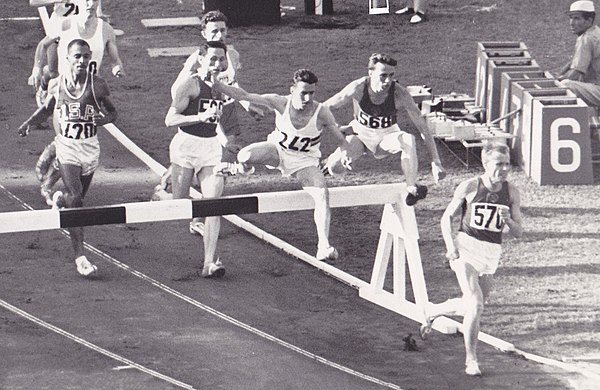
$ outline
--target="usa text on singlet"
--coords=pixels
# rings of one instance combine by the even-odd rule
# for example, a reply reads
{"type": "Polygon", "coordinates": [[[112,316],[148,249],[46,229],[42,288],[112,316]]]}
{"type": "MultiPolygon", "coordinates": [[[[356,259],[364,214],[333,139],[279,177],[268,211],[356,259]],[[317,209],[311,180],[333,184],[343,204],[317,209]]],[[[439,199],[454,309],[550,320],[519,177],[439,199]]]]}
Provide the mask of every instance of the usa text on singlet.
{"type": "Polygon", "coordinates": [[[59,87],[57,101],[55,110],[58,110],[58,121],[57,126],[60,130],[60,134],[64,137],[72,139],[87,139],[97,136],[97,127],[93,122],[93,118],[96,113],[100,113],[100,109],[94,95],[92,77],[88,72],[82,92],[77,96],[72,95],[67,89],[65,77],[61,75],[59,81],[59,87]]]}

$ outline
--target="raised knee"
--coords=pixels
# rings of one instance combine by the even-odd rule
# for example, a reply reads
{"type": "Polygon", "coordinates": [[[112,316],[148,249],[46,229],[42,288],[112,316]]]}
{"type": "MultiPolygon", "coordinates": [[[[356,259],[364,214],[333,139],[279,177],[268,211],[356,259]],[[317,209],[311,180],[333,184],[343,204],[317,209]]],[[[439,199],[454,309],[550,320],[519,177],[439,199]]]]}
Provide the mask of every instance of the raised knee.
{"type": "Polygon", "coordinates": [[[241,163],[247,163],[250,159],[251,155],[250,151],[249,151],[245,149],[241,149],[238,153],[236,157],[237,161],[241,163]]]}

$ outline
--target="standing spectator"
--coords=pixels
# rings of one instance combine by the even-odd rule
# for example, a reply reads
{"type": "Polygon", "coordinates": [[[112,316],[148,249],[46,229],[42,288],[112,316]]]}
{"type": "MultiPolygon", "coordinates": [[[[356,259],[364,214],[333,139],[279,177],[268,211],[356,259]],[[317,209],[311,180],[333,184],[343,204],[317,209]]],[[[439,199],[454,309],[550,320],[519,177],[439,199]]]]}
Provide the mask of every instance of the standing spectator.
{"type": "Polygon", "coordinates": [[[400,15],[412,15],[410,21],[411,24],[417,24],[422,22],[426,20],[426,13],[425,15],[426,8],[426,4],[427,0],[407,0],[406,6],[403,8],[395,12],[395,14],[400,15]]]}

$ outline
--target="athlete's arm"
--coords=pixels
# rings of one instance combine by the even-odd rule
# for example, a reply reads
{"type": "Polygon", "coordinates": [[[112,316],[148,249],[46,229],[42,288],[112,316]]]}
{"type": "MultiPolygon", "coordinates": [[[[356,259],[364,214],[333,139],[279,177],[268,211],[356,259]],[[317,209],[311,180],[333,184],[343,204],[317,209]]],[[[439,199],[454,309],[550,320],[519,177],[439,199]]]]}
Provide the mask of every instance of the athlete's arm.
{"type": "Polygon", "coordinates": [[[270,109],[282,112],[285,105],[285,97],[275,94],[260,94],[250,93],[241,88],[224,84],[214,77],[213,78],[213,89],[226,95],[235,100],[241,101],[242,100],[252,103],[268,107],[270,109]]]}
{"type": "Polygon", "coordinates": [[[521,238],[523,233],[522,222],[522,215],[520,207],[521,202],[520,199],[520,194],[518,189],[510,183],[508,183],[509,187],[509,192],[511,200],[510,211],[502,209],[500,211],[500,216],[509,228],[511,235],[517,238],[521,238]]]}
{"type": "Polygon", "coordinates": [[[124,70],[122,61],[121,61],[116,43],[116,36],[112,27],[107,23],[103,21],[99,21],[99,23],[104,23],[104,30],[103,30],[106,35],[106,50],[112,60],[112,74],[116,77],[121,77],[126,75],[124,70]]]}
{"type": "Polygon", "coordinates": [[[115,106],[109,97],[110,93],[106,81],[103,79],[95,77],[94,80],[94,90],[96,98],[98,102],[102,109],[101,115],[95,116],[94,119],[94,123],[97,125],[103,125],[114,122],[117,117],[117,111],[115,106]]]}
{"type": "Polygon", "coordinates": [[[55,94],[53,92],[57,89],[58,85],[57,79],[52,79],[49,83],[48,92],[49,90],[48,96],[46,100],[42,106],[36,109],[36,111],[25,121],[21,124],[17,130],[19,136],[24,137],[29,134],[31,125],[38,125],[45,121],[48,117],[52,114],[56,104],[55,94]]]}
{"type": "Polygon", "coordinates": [[[428,149],[430,157],[432,160],[432,171],[436,182],[445,177],[445,173],[439,156],[435,142],[427,123],[421,113],[413,98],[405,87],[398,84],[396,84],[395,92],[396,98],[396,110],[399,111],[402,106],[413,123],[419,131],[428,149]]]}
{"type": "Polygon", "coordinates": [[[362,86],[364,86],[365,78],[364,78],[353,81],[349,84],[341,90],[341,91],[334,95],[324,102],[324,105],[332,109],[336,109],[344,106],[352,101],[358,93],[362,91],[362,86]]]}
{"type": "Polygon", "coordinates": [[[446,246],[446,258],[450,260],[458,259],[459,255],[454,240],[453,222],[460,214],[463,202],[464,202],[473,184],[478,179],[470,179],[459,184],[454,193],[452,199],[445,210],[440,222],[442,235],[446,246]]]}
{"type": "Polygon", "coordinates": [[[182,114],[189,104],[190,100],[194,97],[199,95],[200,91],[197,82],[194,78],[190,77],[177,87],[170,107],[165,118],[165,125],[169,127],[174,126],[185,126],[195,124],[202,122],[206,122],[211,118],[217,116],[217,108],[208,109],[204,112],[191,115],[186,115],[182,114]]]}
{"type": "Polygon", "coordinates": [[[339,145],[342,150],[346,149],[348,144],[344,135],[337,124],[333,115],[328,107],[322,106],[321,111],[320,109],[318,120],[321,124],[321,128],[325,130],[330,132],[335,138],[338,142],[338,147],[339,145]]]}

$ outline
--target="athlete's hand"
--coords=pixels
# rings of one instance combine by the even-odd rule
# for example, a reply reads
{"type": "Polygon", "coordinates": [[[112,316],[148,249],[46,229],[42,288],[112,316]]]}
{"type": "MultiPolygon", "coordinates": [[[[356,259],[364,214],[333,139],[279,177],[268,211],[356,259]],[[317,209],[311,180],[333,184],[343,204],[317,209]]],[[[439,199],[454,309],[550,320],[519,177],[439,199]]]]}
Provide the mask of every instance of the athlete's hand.
{"type": "Polygon", "coordinates": [[[219,111],[217,107],[209,107],[206,111],[196,114],[196,119],[200,124],[200,122],[207,123],[215,123],[218,121],[219,115],[219,111]]]}
{"type": "Polygon", "coordinates": [[[432,169],[432,175],[433,173],[435,183],[440,183],[438,182],[446,177],[446,173],[443,168],[440,162],[435,162],[435,161],[431,163],[432,169]]]}
{"type": "Polygon", "coordinates": [[[346,169],[352,171],[352,168],[351,163],[352,165],[352,160],[347,154],[347,150],[342,150],[341,152],[340,161],[341,165],[346,169]]]}
{"type": "Polygon", "coordinates": [[[511,218],[510,208],[506,206],[499,206],[499,216],[502,221],[505,222],[511,218]]]}
{"type": "Polygon", "coordinates": [[[233,156],[237,156],[238,152],[240,151],[242,147],[236,142],[231,140],[229,140],[224,147],[225,148],[227,152],[231,153],[233,156]]]}
{"type": "Polygon", "coordinates": [[[116,65],[112,68],[112,72],[114,76],[118,78],[126,76],[125,75],[125,73],[121,66],[122,65],[116,65]]]}
{"type": "Polygon", "coordinates": [[[354,134],[353,129],[351,125],[345,125],[343,126],[339,126],[339,128],[343,135],[347,135],[346,136],[354,134]]]}
{"type": "Polygon", "coordinates": [[[95,113],[92,119],[93,124],[97,126],[102,126],[108,123],[110,123],[109,122],[105,116],[101,113],[95,113]]]}
{"type": "Polygon", "coordinates": [[[459,258],[459,254],[457,249],[455,248],[451,248],[446,252],[445,256],[447,260],[451,261],[455,260],[459,258]]]}
{"type": "Polygon", "coordinates": [[[24,137],[28,135],[30,132],[30,127],[28,123],[26,122],[24,122],[17,130],[17,132],[20,137],[24,137]]]}
{"type": "Polygon", "coordinates": [[[32,70],[32,72],[28,79],[28,85],[33,86],[33,88],[37,91],[40,85],[42,77],[42,72],[40,68],[36,66],[32,70]]]}

